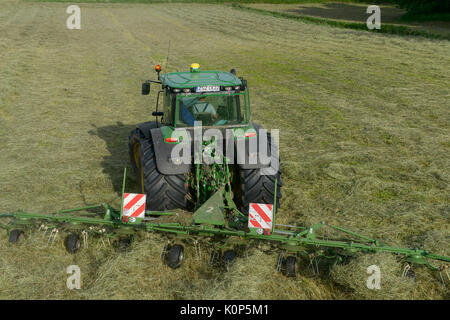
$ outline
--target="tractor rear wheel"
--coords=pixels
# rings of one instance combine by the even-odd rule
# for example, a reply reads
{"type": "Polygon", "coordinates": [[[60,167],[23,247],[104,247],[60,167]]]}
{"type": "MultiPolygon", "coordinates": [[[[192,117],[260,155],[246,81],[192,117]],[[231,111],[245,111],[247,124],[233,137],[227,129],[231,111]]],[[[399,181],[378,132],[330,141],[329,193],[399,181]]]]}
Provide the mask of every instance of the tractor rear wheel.
{"type": "Polygon", "coordinates": [[[146,202],[146,206],[147,210],[156,211],[160,211],[176,209],[186,209],[186,197],[187,193],[186,178],[184,174],[172,175],[165,175],[159,172],[156,163],[156,156],[153,142],[151,138],[147,139],[140,129],[135,129],[131,134],[129,140],[129,149],[131,162],[137,176],[139,185],[140,192],[147,195],[146,202]]]}
{"type": "MultiPolygon", "coordinates": [[[[280,198],[282,197],[281,188],[282,184],[281,177],[281,170],[280,166],[275,174],[265,175],[263,169],[243,169],[238,167],[240,181],[236,187],[236,196],[234,200],[239,206],[241,211],[248,214],[249,210],[249,203],[257,203],[274,204],[274,198],[275,180],[277,180],[276,212],[280,205],[280,198]]],[[[273,151],[277,151],[272,156],[272,162],[277,161],[279,165],[278,147],[276,145],[273,151]]],[[[267,135],[268,150],[271,150],[272,142],[270,132],[267,135]]]]}

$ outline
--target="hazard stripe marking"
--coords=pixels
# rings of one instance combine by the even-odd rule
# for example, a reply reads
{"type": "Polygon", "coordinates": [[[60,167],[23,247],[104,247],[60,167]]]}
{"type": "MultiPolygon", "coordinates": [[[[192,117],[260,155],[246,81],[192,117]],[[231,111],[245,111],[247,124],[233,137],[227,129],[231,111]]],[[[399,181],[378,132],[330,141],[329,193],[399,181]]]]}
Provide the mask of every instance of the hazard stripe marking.
{"type": "Polygon", "coordinates": [[[125,205],[124,204],[124,208],[129,210],[130,209],[140,200],[141,200],[144,195],[138,194],[140,195],[137,195],[132,199],[125,205]]]}
{"type": "Polygon", "coordinates": [[[249,215],[252,220],[249,220],[249,224],[250,222],[254,227],[262,229],[263,228],[251,214],[249,215]]]}
{"type": "Polygon", "coordinates": [[[128,217],[144,218],[145,216],[146,196],[145,194],[141,194],[125,193],[124,195],[123,208],[123,216],[128,217]]]}
{"type": "Polygon", "coordinates": [[[131,213],[131,217],[139,217],[145,210],[145,204],[141,206],[132,214],[131,213]]]}
{"type": "Polygon", "coordinates": [[[255,228],[268,230],[272,230],[273,210],[273,204],[249,203],[249,213],[248,228],[255,228]]]}
{"type": "Polygon", "coordinates": [[[269,224],[271,222],[271,218],[269,218],[262,208],[257,204],[253,204],[252,206],[262,218],[265,222],[269,224]]]}

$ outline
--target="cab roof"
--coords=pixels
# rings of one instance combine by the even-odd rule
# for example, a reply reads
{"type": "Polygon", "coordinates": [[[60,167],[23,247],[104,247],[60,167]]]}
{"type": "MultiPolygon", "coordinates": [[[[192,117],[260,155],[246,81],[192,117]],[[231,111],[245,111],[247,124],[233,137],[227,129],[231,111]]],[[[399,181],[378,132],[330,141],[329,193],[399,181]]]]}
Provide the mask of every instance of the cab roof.
{"type": "Polygon", "coordinates": [[[240,79],[233,74],[228,72],[216,71],[199,71],[197,72],[175,72],[163,74],[160,79],[161,79],[163,85],[166,85],[172,88],[192,88],[198,86],[234,86],[240,86],[242,83],[240,79]]]}

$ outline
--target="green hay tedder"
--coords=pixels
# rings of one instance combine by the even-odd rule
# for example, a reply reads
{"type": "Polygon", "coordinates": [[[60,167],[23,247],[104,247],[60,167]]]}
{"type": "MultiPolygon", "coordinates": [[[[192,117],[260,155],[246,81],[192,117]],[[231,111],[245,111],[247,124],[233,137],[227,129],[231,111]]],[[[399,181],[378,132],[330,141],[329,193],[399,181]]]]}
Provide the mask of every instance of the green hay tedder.
{"type": "Polygon", "coordinates": [[[337,226],[328,225],[323,222],[307,227],[277,224],[276,216],[281,196],[281,175],[276,138],[251,121],[249,93],[246,80],[237,77],[235,72],[200,71],[198,64],[193,64],[190,71],[169,73],[159,76],[161,68],[157,65],[158,80],[147,80],[142,87],[142,94],[149,95],[151,82],[159,86],[155,115],[156,120],[139,124],[130,136],[129,147],[131,162],[139,184],[139,194],[126,193],[126,168],[124,172],[121,209],[105,204],[70,209],[48,214],[17,212],[0,214],[0,218],[9,218],[9,222],[0,224],[9,233],[9,243],[16,243],[33,227],[50,230],[49,244],[60,231],[66,234],[65,245],[68,252],[75,253],[86,243],[89,235],[116,240],[120,247],[126,247],[134,235],[140,232],[160,232],[165,238],[161,256],[171,268],[180,268],[184,259],[184,245],[211,247],[210,261],[228,264],[252,245],[265,250],[277,250],[280,254],[275,268],[288,276],[295,276],[300,258],[306,259],[318,271],[319,261],[331,265],[344,262],[359,252],[369,253],[386,252],[405,257],[404,276],[414,276],[410,265],[424,265],[435,271],[447,272],[450,257],[433,254],[423,249],[392,247],[370,238],[337,226]],[[191,212],[183,222],[179,219],[187,211],[191,212]],[[163,110],[158,111],[161,95],[163,110]]]}

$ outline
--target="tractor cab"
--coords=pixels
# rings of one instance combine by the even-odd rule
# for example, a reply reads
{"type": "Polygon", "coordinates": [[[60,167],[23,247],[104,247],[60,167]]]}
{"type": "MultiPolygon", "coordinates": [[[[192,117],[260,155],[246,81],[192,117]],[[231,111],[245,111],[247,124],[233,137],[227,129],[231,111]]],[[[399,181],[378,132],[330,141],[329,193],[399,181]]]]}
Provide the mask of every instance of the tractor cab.
{"type": "Polygon", "coordinates": [[[155,69],[158,74],[158,81],[149,80],[143,83],[142,94],[149,94],[151,82],[159,83],[163,86],[158,93],[156,109],[153,115],[162,117],[160,123],[175,128],[188,128],[198,125],[220,127],[232,127],[248,125],[250,121],[249,97],[246,79],[236,77],[234,69],[230,72],[214,71],[200,71],[199,64],[192,64],[189,72],[175,72],[164,74],[160,77],[161,68],[158,64],[155,69]],[[158,111],[161,107],[159,103],[162,94],[162,111],[158,111]]]}
{"type": "MultiPolygon", "coordinates": [[[[241,77],[237,77],[234,68],[230,72],[216,71],[201,71],[199,64],[192,64],[189,71],[160,74],[161,67],[156,65],[157,80],[146,80],[142,86],[142,94],[149,95],[151,83],[159,84],[156,102],[155,120],[137,124],[129,138],[129,151],[132,166],[135,172],[141,194],[147,194],[146,201],[149,209],[155,211],[178,209],[185,209],[191,206],[198,207],[206,201],[221,203],[219,190],[232,190],[233,199],[227,199],[228,207],[234,201],[241,212],[249,213],[249,203],[259,203],[274,204],[277,209],[281,195],[281,174],[278,156],[276,142],[267,131],[263,130],[261,125],[253,122],[250,113],[249,92],[246,80],[241,77]],[[275,169],[267,173],[265,169],[272,169],[272,164],[275,169]],[[276,187],[279,192],[275,196],[273,191],[276,187]],[[270,163],[262,159],[270,159],[270,163]]],[[[207,217],[213,214],[208,210],[207,217]]],[[[204,221],[202,217],[195,221],[204,221]]]]}

